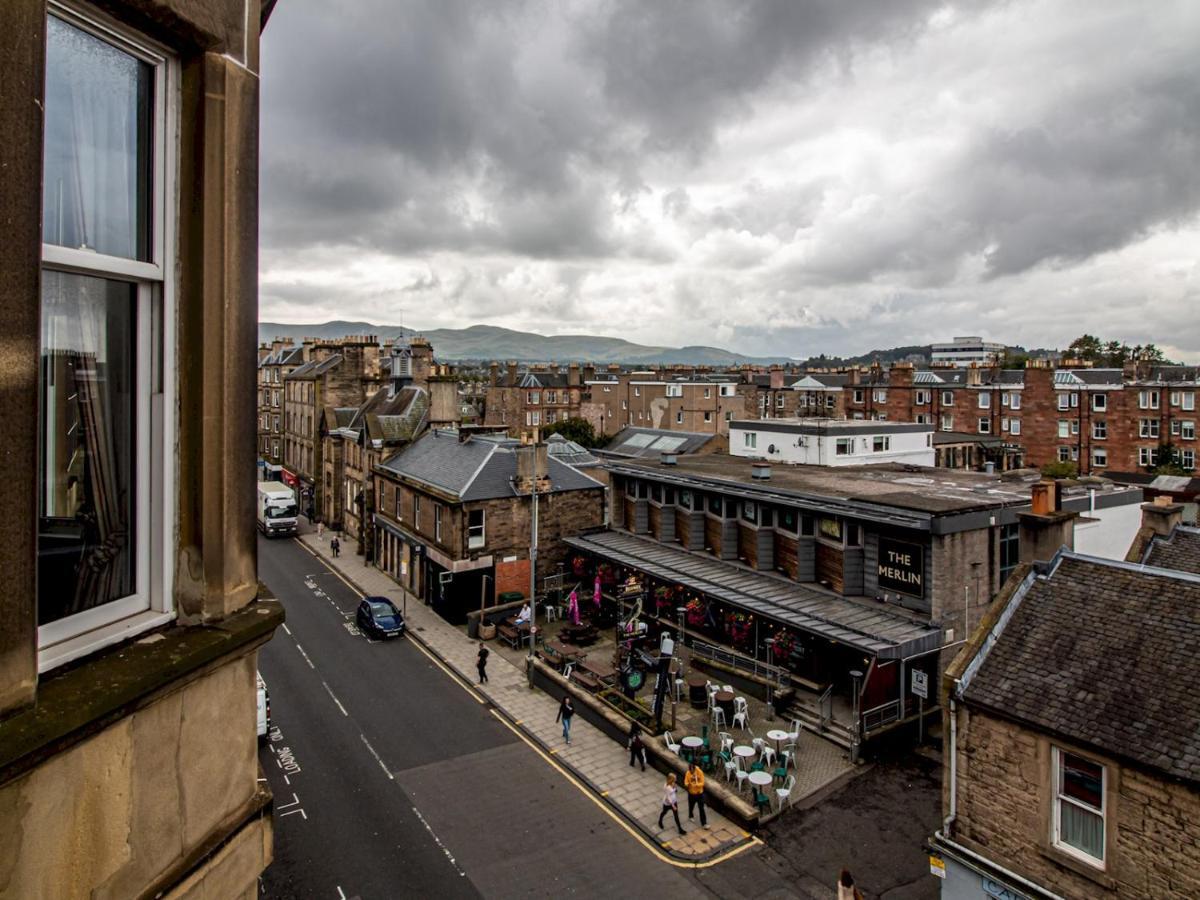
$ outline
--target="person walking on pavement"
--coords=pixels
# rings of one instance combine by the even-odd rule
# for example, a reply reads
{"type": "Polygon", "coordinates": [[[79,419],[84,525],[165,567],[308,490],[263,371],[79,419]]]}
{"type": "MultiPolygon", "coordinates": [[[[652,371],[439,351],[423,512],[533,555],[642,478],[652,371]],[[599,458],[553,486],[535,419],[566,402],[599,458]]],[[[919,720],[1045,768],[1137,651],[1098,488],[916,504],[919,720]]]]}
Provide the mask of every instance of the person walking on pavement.
{"type": "Polygon", "coordinates": [[[479,684],[487,683],[488,679],[486,671],[487,660],[489,652],[483,642],[480,642],[477,663],[477,667],[479,675],[479,684]]]}
{"type": "Polygon", "coordinates": [[[676,778],[675,773],[670,773],[665,784],[658,826],[661,831],[663,827],[663,820],[669,810],[673,815],[680,836],[686,833],[682,827],[678,812],[676,778]]]}
{"type": "Polygon", "coordinates": [[[707,827],[704,794],[705,781],[703,772],[693,760],[689,764],[688,769],[684,777],[684,785],[688,795],[688,817],[692,820],[695,808],[699,807],[701,827],[707,827]]]}
{"type": "Polygon", "coordinates": [[[842,868],[837,887],[837,896],[838,900],[863,900],[863,895],[860,890],[856,887],[853,877],[847,868],[842,868]]]}
{"type": "Polygon", "coordinates": [[[325,527],[323,522],[318,522],[316,528],[318,541],[322,541],[325,527]]]}
{"type": "Polygon", "coordinates": [[[560,705],[556,718],[556,722],[561,720],[563,728],[563,736],[567,745],[570,745],[570,736],[571,720],[575,712],[571,699],[569,695],[565,695],[560,705]]]}
{"type": "Polygon", "coordinates": [[[636,761],[640,760],[642,772],[646,771],[646,753],[645,748],[638,725],[634,723],[631,728],[628,740],[628,745],[630,752],[630,757],[629,766],[634,767],[636,761]]]}
{"type": "Polygon", "coordinates": [[[337,537],[333,537],[331,541],[331,548],[333,558],[338,558],[340,554],[340,542],[337,537]]]}

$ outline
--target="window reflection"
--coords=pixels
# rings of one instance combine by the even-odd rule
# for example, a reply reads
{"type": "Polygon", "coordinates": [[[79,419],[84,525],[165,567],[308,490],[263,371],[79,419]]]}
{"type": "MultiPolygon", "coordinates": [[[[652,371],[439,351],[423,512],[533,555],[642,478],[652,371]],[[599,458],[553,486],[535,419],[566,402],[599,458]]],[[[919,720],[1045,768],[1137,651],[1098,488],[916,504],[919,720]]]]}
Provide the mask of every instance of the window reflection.
{"type": "Polygon", "coordinates": [[[133,517],[136,432],[135,409],[135,287],[129,283],[50,271],[43,273],[42,323],[41,510],[39,533],[39,626],[132,594],[135,590],[133,517]]]}

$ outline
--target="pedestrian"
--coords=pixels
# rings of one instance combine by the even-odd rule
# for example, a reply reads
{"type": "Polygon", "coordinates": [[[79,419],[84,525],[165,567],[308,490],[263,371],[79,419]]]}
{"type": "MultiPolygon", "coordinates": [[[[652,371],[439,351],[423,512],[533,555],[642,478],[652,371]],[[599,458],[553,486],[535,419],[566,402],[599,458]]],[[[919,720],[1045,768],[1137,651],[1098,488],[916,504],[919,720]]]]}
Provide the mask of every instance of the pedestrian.
{"type": "Polygon", "coordinates": [[[630,752],[630,759],[629,763],[630,767],[634,767],[636,761],[640,760],[642,772],[646,771],[646,753],[638,725],[632,724],[628,741],[628,745],[630,752]]]}
{"type": "Polygon", "coordinates": [[[323,536],[325,528],[323,521],[317,523],[316,532],[317,530],[317,537],[319,541],[323,541],[323,536]]]}
{"type": "Polygon", "coordinates": [[[705,781],[703,772],[692,759],[684,778],[684,785],[688,795],[688,816],[691,820],[695,809],[698,805],[699,810],[701,827],[707,827],[704,794],[705,781]]]}
{"type": "Polygon", "coordinates": [[[570,745],[570,736],[571,720],[575,711],[571,699],[569,695],[564,695],[563,699],[560,705],[555,722],[561,720],[563,728],[563,736],[567,745],[570,745]]]}
{"type": "Polygon", "coordinates": [[[847,868],[842,868],[838,882],[838,889],[837,896],[838,900],[864,900],[863,895],[860,890],[856,887],[853,877],[847,868]]]}
{"type": "Polygon", "coordinates": [[[338,558],[340,554],[340,542],[336,536],[331,541],[331,548],[333,558],[338,558]]]}
{"type": "Polygon", "coordinates": [[[676,778],[675,773],[668,774],[664,789],[658,827],[661,831],[663,827],[663,820],[669,810],[673,815],[674,820],[680,835],[686,834],[681,824],[678,812],[676,778]]]}
{"type": "Polygon", "coordinates": [[[477,663],[477,667],[479,675],[479,684],[487,683],[488,679],[486,671],[487,660],[489,652],[483,642],[480,642],[477,663]]]}

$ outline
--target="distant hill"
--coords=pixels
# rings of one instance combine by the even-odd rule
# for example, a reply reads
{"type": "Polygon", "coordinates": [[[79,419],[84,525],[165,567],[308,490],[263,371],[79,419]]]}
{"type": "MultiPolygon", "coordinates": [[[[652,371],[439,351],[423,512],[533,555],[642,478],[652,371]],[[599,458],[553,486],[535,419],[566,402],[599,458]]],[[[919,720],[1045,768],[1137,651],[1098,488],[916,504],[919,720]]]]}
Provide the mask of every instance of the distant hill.
{"type": "Polygon", "coordinates": [[[793,362],[785,357],[753,357],[716,347],[700,346],[674,347],[644,346],[620,339],[586,335],[564,335],[548,336],[485,325],[476,325],[461,329],[441,329],[419,330],[354,321],[333,321],[319,324],[289,324],[259,322],[259,340],[264,343],[276,338],[299,340],[306,337],[333,338],[349,335],[373,335],[389,340],[404,334],[421,334],[431,341],[437,358],[443,360],[499,360],[616,363],[649,365],[656,363],[716,366],[793,362]]]}

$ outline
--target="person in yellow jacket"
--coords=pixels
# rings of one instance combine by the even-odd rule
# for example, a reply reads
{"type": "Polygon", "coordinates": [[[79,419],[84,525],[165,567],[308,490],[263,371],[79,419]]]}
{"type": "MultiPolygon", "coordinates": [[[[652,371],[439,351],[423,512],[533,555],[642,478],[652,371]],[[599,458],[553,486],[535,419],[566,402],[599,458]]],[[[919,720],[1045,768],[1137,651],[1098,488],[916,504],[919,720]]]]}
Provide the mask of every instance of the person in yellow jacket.
{"type": "Polygon", "coordinates": [[[692,819],[695,808],[699,806],[700,821],[701,827],[707,827],[704,794],[704,775],[693,759],[690,763],[684,778],[684,785],[688,795],[688,818],[692,819]]]}

